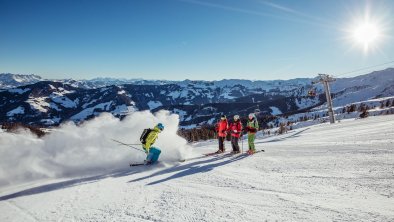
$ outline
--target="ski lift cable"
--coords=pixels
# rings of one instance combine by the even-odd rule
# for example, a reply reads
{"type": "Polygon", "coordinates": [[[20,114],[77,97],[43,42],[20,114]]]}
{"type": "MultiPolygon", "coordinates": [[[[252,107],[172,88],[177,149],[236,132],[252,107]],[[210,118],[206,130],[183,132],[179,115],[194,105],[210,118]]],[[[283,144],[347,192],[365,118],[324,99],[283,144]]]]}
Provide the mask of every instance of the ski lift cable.
{"type": "Polygon", "coordinates": [[[335,77],[342,76],[356,72],[361,71],[372,68],[377,67],[384,65],[385,65],[389,64],[394,63],[394,60],[380,64],[375,65],[361,68],[355,70],[342,73],[339,74],[334,76],[335,77]]]}

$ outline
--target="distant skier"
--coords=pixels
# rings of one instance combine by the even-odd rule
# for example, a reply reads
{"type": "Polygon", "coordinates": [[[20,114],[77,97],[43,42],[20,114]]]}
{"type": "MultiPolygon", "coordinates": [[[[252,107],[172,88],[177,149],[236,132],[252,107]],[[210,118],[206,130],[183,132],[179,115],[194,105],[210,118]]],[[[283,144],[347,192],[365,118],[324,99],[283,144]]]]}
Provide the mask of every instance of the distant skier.
{"type": "Polygon", "coordinates": [[[145,162],[145,164],[150,164],[154,163],[158,160],[161,153],[160,149],[156,147],[152,147],[158,137],[158,134],[164,130],[164,126],[162,123],[158,123],[153,129],[146,129],[141,137],[142,146],[145,151],[147,155],[145,162]]]}
{"type": "Polygon", "coordinates": [[[237,154],[235,153],[240,153],[240,149],[239,146],[238,141],[241,135],[242,129],[242,124],[239,118],[239,115],[235,115],[234,118],[234,122],[231,123],[229,127],[229,130],[231,134],[231,142],[233,150],[232,153],[237,154]]]}
{"type": "Polygon", "coordinates": [[[255,137],[255,135],[259,128],[259,126],[255,116],[253,113],[250,113],[246,128],[246,130],[248,133],[248,145],[249,147],[248,154],[253,154],[256,152],[254,143],[255,137]]]}
{"type": "Polygon", "coordinates": [[[219,150],[215,153],[221,153],[225,152],[225,149],[224,142],[226,138],[227,134],[228,127],[228,123],[227,119],[225,115],[222,115],[221,118],[216,127],[216,131],[218,132],[219,150]]]}

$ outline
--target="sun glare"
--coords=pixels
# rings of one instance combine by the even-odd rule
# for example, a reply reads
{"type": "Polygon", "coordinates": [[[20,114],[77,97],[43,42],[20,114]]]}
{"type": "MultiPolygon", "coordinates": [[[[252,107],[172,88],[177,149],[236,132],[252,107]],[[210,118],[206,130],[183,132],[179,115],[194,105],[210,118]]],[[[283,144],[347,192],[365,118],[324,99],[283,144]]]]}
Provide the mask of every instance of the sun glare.
{"type": "Polygon", "coordinates": [[[382,45],[389,37],[387,32],[390,28],[390,20],[389,16],[392,15],[386,11],[382,6],[376,5],[371,5],[372,3],[365,6],[364,10],[359,10],[359,13],[355,12],[349,13],[353,15],[348,21],[347,25],[343,29],[346,34],[345,39],[347,39],[346,43],[349,44],[350,42],[352,49],[363,50],[364,55],[373,54],[377,52],[381,52],[380,48],[382,45]]]}
{"type": "Polygon", "coordinates": [[[380,33],[379,27],[375,24],[368,22],[363,22],[355,27],[353,31],[353,38],[356,43],[363,47],[365,51],[369,51],[368,50],[372,44],[376,44],[379,39],[380,33]]]}

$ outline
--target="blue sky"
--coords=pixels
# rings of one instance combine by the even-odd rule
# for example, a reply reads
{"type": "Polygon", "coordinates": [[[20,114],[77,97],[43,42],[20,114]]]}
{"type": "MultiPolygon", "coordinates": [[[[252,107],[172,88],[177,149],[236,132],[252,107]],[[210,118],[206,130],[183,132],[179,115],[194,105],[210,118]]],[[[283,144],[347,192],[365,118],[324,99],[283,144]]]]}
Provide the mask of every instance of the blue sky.
{"type": "MultiPolygon", "coordinates": [[[[189,79],[213,80],[235,78],[260,80],[277,79],[287,79],[301,77],[313,77],[318,73],[328,73],[334,75],[394,60],[394,5],[394,1],[310,0],[267,1],[259,0],[62,0],[0,0],[0,72],[23,73],[34,73],[46,78],[73,78],[78,79],[100,77],[162,79],[176,80],[189,79]],[[380,36],[378,41],[371,43],[367,53],[349,34],[367,15],[379,26],[380,36]]],[[[366,70],[350,74],[354,76],[370,70],[366,70]]]]}

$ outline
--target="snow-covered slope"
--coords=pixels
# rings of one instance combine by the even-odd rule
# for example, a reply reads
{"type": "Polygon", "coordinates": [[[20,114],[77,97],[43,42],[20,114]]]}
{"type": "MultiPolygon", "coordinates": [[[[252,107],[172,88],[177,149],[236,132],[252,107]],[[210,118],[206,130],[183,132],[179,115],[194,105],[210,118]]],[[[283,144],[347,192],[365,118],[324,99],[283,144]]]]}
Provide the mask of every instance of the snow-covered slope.
{"type": "Polygon", "coordinates": [[[390,68],[380,71],[376,71],[366,75],[362,75],[350,78],[342,78],[338,79],[331,85],[332,91],[335,95],[333,100],[334,106],[341,106],[350,103],[366,100],[377,98],[381,97],[394,96],[394,68],[390,68]]]}
{"type": "MultiPolygon", "coordinates": [[[[373,116],[394,114],[394,95],[389,97],[385,97],[363,101],[355,102],[341,106],[337,106],[333,108],[334,114],[336,121],[340,121],[346,119],[351,119],[360,118],[360,115],[365,111],[367,111],[369,116],[373,116]]],[[[273,132],[277,131],[280,124],[283,124],[287,126],[287,128],[296,128],[308,126],[330,121],[327,110],[327,106],[325,104],[314,108],[306,112],[302,112],[286,116],[278,116],[271,121],[265,124],[274,127],[269,131],[273,132]]]]}
{"type": "MultiPolygon", "coordinates": [[[[394,173],[393,169],[394,151],[394,115],[389,115],[358,120],[346,121],[333,125],[325,124],[299,129],[280,136],[256,139],[257,149],[265,149],[266,153],[258,153],[252,156],[212,157],[194,159],[181,164],[169,165],[159,164],[154,166],[125,169],[109,174],[83,178],[57,179],[9,187],[0,188],[0,221],[381,221],[394,221],[394,173]]],[[[216,150],[216,141],[195,144],[190,157],[216,150]]],[[[162,147],[163,153],[170,147],[162,147]]],[[[227,150],[230,145],[226,142],[227,150]]]]}

